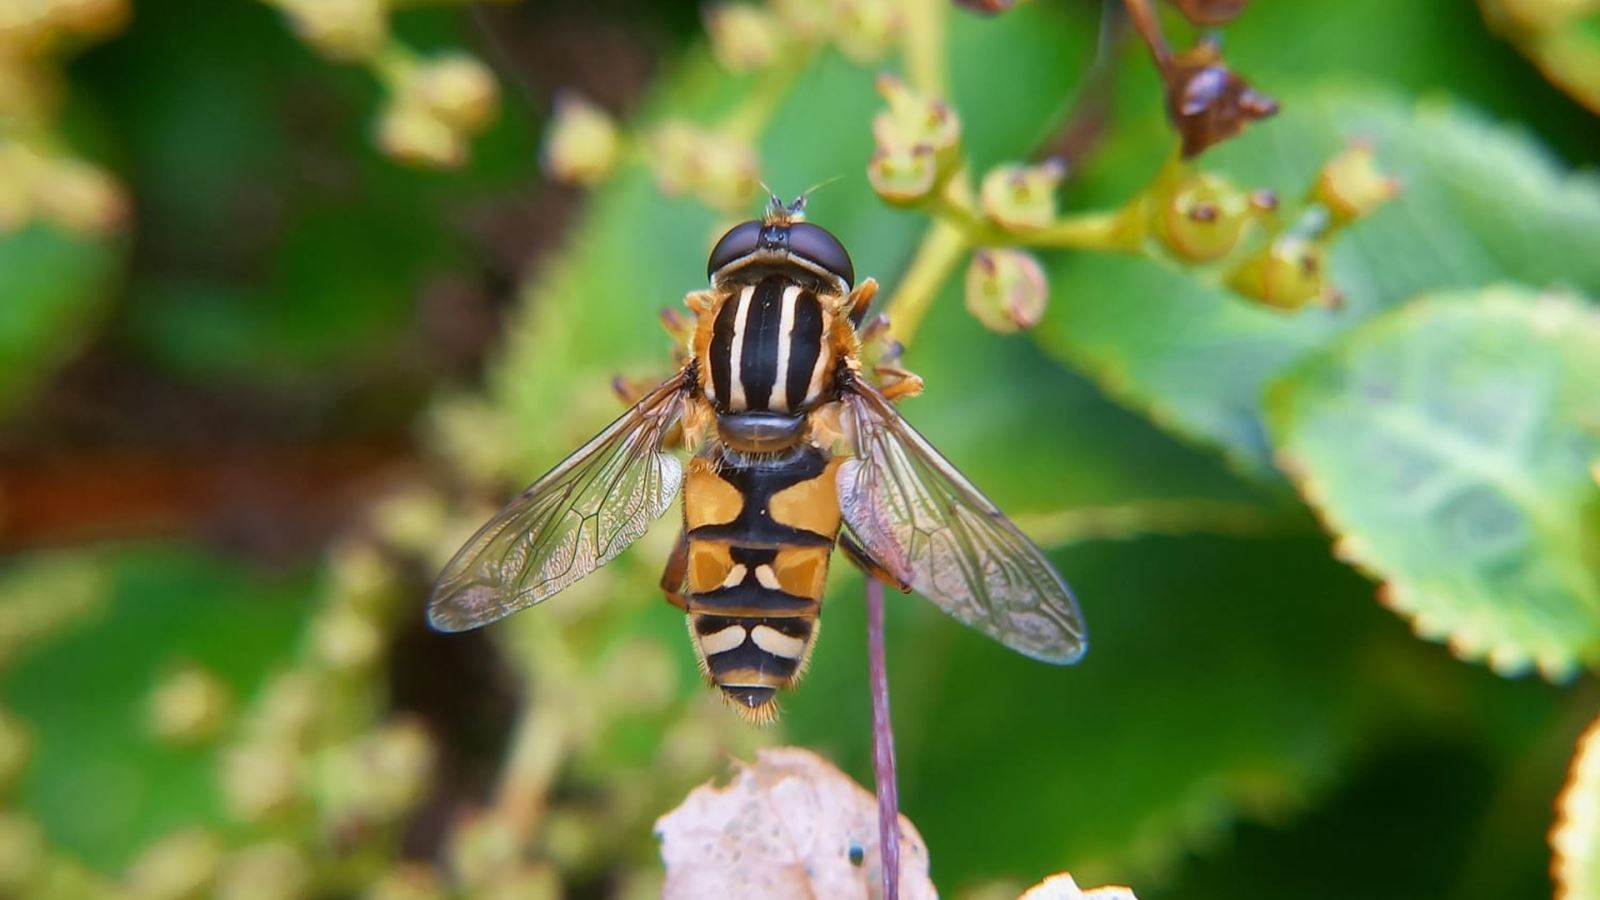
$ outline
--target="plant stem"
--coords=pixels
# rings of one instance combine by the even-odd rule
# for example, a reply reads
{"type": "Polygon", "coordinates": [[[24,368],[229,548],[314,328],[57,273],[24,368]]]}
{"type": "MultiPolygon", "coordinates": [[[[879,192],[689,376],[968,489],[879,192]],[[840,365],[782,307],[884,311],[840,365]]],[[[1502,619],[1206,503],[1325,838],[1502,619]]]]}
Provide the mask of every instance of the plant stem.
{"type": "Polygon", "coordinates": [[[929,227],[898,287],[886,307],[890,322],[890,338],[908,347],[938,291],[971,246],[966,233],[955,225],[940,218],[929,227]]]}
{"type": "Polygon", "coordinates": [[[884,631],[884,586],[869,574],[866,578],[866,599],[870,686],[872,702],[873,736],[873,763],[878,804],[880,860],[883,895],[886,900],[898,900],[900,835],[893,732],[891,720],[884,631]]]}

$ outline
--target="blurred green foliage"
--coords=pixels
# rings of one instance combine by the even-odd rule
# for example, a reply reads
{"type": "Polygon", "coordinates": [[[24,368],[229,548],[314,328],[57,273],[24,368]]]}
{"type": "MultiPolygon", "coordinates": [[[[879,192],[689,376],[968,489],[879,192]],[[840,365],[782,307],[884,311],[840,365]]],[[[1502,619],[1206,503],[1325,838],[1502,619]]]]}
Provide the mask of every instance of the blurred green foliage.
{"type": "MultiPolygon", "coordinates": [[[[934,880],[948,893],[1029,884],[1054,871],[1134,885],[1141,897],[1505,897],[1548,893],[1550,811],[1577,735],[1599,706],[1588,675],[1600,622],[1597,484],[1580,478],[1600,455],[1592,381],[1600,185],[1570,170],[1600,161],[1595,122],[1457,2],[1254,3],[1225,33],[1229,63],[1283,102],[1284,112],[1202,158],[1202,168],[1291,197],[1353,137],[1367,138],[1404,193],[1333,243],[1329,269],[1345,307],[1288,314],[1244,303],[1213,273],[1146,258],[1070,251],[1044,254],[1052,294],[1044,323],[1026,337],[987,333],[962,309],[960,277],[947,279],[904,360],[928,385],[904,413],[1006,510],[1041,534],[1082,600],[1094,642],[1073,669],[1040,666],[961,628],[918,599],[891,600],[888,631],[904,808],[929,843],[934,880]],[[1438,441],[1455,413],[1495,429],[1522,420],[1534,435],[1483,462],[1473,447],[1406,444],[1403,454],[1367,430],[1380,403],[1438,441]],[[1469,508],[1407,503],[1384,467],[1406,459],[1460,483],[1469,508]],[[1373,600],[1378,580],[1422,632],[1509,673],[1531,662],[1576,684],[1504,678],[1416,638],[1373,600]],[[1527,478],[1535,509],[1504,506],[1507,482],[1527,478]],[[1371,579],[1336,561],[1314,511],[1371,579]]],[[[529,193],[543,111],[512,102],[460,172],[418,174],[370,149],[379,89],[364,73],[316,60],[265,4],[141,3],[126,33],[72,63],[69,120],[136,198],[132,237],[77,238],[43,223],[0,238],[0,407],[11,417],[0,453],[67,458],[81,448],[54,438],[52,398],[71,397],[74,357],[98,358],[166,386],[151,404],[200,396],[245,410],[247,441],[421,436],[411,469],[311,559],[241,561],[197,537],[35,554],[19,548],[0,587],[0,704],[28,747],[0,832],[0,890],[24,819],[43,828],[58,897],[92,883],[135,885],[129,870],[158,839],[198,824],[220,840],[168,844],[167,864],[210,885],[265,870],[300,892],[349,896],[373,884],[646,897],[658,881],[650,823],[694,785],[758,742],[812,745],[870,784],[869,716],[859,576],[837,565],[815,663],[777,730],[752,732],[702,691],[681,624],[654,588],[672,525],[546,607],[493,628],[493,644],[421,634],[421,606],[432,570],[504,493],[557,461],[617,413],[611,378],[665,376],[672,349],[655,316],[704,280],[704,251],[729,218],[661,192],[635,156],[572,214],[543,188],[530,216],[506,217],[507,195],[529,193]],[[443,281],[492,292],[506,265],[496,251],[537,234],[540,254],[492,346],[479,388],[434,357],[425,297],[443,281]],[[151,734],[153,692],[185,665],[213,673],[234,701],[217,739],[174,747],[151,734]],[[259,787],[284,763],[287,795],[245,814],[227,768],[243,758],[259,787]],[[351,771],[415,773],[429,770],[422,795],[378,793],[351,771]],[[77,617],[33,628],[61,571],[93,573],[64,587],[77,617]],[[296,683],[321,700],[294,722],[279,721],[296,683]],[[276,405],[317,411],[291,429],[259,410],[276,405]]],[[[755,136],[763,177],[786,196],[837,175],[809,209],[892,294],[928,219],[883,205],[863,176],[878,99],[869,68],[827,48],[806,59],[755,136]]],[[[945,65],[973,171],[1027,157],[1061,117],[1095,54],[1100,4],[1033,2],[990,20],[949,12],[945,65]]],[[[639,29],[655,73],[629,120],[716,122],[771,86],[762,73],[731,75],[714,62],[690,13],[617,3],[496,15],[507,48],[547,27],[561,34],[639,29]]],[[[1101,148],[1084,159],[1062,192],[1069,210],[1112,208],[1152,181],[1172,151],[1157,79],[1135,46],[1124,47],[1101,148]]],[[[476,42],[459,9],[401,12],[398,33],[424,50],[476,42]]]]}

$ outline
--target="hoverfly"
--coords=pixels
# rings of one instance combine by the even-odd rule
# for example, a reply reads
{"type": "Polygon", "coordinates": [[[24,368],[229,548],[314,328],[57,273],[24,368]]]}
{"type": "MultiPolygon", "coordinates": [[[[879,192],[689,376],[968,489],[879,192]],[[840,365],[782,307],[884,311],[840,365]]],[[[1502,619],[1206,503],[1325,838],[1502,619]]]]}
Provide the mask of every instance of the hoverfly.
{"type": "Polygon", "coordinates": [[[905,591],[916,590],[953,617],[1032,657],[1056,664],[1074,663],[1085,650],[1085,628],[1070,589],[1036,546],[896,412],[892,401],[920,392],[921,380],[905,372],[881,391],[862,377],[857,330],[878,287],[870,277],[857,286],[851,256],[832,233],[803,219],[804,197],[786,206],[773,197],[765,217],[736,225],[717,242],[708,260],[709,289],[685,297],[695,321],[684,367],[497,513],[448,562],[429,600],[429,622],[443,632],[475,628],[546,600],[623,552],[682,493],[683,526],[660,583],[669,601],[684,612],[702,669],[740,713],[757,722],[776,716],[775,693],[796,683],[812,650],[831,553],[836,545],[869,575],[905,591]],[[690,454],[686,472],[675,451],[690,454]]]}

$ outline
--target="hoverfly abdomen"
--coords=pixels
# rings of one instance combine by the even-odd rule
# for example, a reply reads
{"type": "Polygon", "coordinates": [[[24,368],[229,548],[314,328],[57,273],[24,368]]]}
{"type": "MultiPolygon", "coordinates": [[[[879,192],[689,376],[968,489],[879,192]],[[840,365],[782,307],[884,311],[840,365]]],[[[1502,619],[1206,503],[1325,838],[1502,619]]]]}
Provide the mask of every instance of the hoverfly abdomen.
{"type": "Polygon", "coordinates": [[[754,719],[765,720],[772,716],[775,691],[791,684],[803,670],[814,639],[830,556],[841,520],[834,482],[839,462],[807,444],[779,457],[752,457],[722,449],[692,460],[684,489],[687,545],[686,610],[703,668],[729,699],[754,719]]]}
{"type": "Polygon", "coordinates": [[[833,357],[824,339],[824,311],[818,296],[786,274],[774,273],[729,293],[713,321],[707,359],[710,378],[706,391],[720,412],[770,411],[798,415],[816,404],[827,383],[833,357]]]}

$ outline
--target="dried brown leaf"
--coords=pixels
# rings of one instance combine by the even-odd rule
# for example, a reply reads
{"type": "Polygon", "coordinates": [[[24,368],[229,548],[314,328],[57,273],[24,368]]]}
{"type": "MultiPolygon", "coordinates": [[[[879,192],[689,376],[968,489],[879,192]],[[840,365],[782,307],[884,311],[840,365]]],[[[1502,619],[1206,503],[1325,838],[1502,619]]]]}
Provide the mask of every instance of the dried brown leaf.
{"type": "MultiPolygon", "coordinates": [[[[796,747],[758,750],[756,763],[741,766],[728,786],[704,785],[692,791],[681,805],[658,820],[656,828],[667,873],[662,895],[665,900],[686,900],[710,897],[760,897],[775,900],[822,898],[870,898],[879,896],[880,872],[876,798],[817,754],[796,747]]],[[[905,900],[938,897],[928,875],[928,852],[910,820],[900,816],[900,896],[905,900]]]]}

